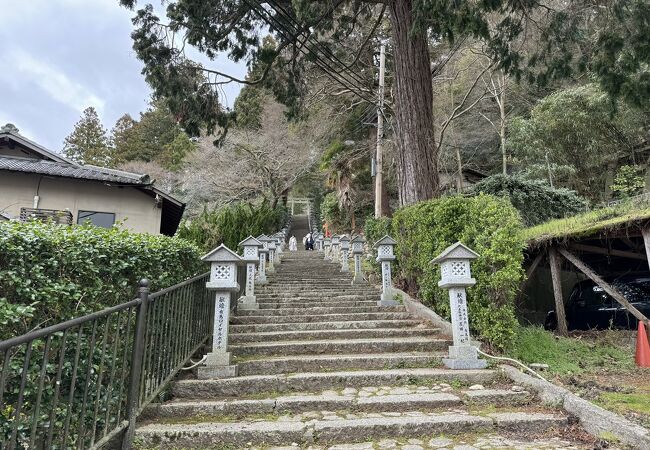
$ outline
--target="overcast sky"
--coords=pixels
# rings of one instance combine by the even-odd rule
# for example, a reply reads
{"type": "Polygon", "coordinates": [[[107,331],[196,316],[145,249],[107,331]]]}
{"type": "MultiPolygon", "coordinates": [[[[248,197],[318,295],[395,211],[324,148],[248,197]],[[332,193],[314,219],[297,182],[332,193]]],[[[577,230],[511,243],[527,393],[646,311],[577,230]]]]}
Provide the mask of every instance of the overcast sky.
{"type": "MultiPolygon", "coordinates": [[[[151,92],[141,74],[142,64],[135,57],[130,36],[132,12],[118,6],[118,0],[0,0],[2,23],[0,27],[0,127],[8,122],[15,124],[23,135],[55,151],[60,151],[65,137],[69,134],[84,109],[90,105],[96,108],[106,128],[110,130],[121,115],[128,112],[135,118],[145,109],[151,92]]],[[[245,68],[222,57],[211,64],[238,77],[244,76],[245,68]]],[[[232,105],[239,90],[238,86],[228,85],[226,90],[228,107],[232,105]]]]}

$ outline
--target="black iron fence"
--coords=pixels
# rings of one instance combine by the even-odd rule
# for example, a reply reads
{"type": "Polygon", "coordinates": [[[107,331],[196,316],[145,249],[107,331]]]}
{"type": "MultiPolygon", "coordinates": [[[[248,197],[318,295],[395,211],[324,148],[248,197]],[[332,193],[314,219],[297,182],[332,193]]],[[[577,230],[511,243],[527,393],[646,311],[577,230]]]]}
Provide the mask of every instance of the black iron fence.
{"type": "Polygon", "coordinates": [[[0,342],[0,450],[20,448],[39,449],[98,448],[121,439],[125,448],[130,448],[135,430],[135,419],[147,404],[158,397],[169,382],[211,335],[214,305],[214,295],[204,287],[210,274],[204,274],[150,295],[146,279],[141,282],[138,298],[117,306],[4,341],[0,342]]]}

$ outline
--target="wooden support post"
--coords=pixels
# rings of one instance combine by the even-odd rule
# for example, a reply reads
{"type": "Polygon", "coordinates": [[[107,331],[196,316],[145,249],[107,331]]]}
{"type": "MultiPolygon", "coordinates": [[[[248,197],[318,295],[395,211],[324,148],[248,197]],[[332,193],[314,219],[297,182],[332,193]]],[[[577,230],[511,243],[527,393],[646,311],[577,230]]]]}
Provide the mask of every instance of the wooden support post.
{"type": "Polygon", "coordinates": [[[532,275],[538,267],[544,256],[544,252],[542,250],[533,260],[526,272],[526,276],[521,285],[520,288],[521,292],[526,287],[532,275]]]}
{"type": "Polygon", "coordinates": [[[612,286],[600,277],[589,267],[578,258],[570,252],[560,248],[559,251],[563,256],[595,283],[599,286],[609,295],[622,305],[633,315],[639,320],[650,326],[650,320],[642,313],[625,299],[625,297],[612,286]]]}
{"type": "Polygon", "coordinates": [[[649,266],[650,266],[650,228],[646,227],[645,226],[642,230],[642,235],[644,243],[646,255],[649,266]]]}
{"type": "Polygon", "coordinates": [[[549,251],[549,263],[551,271],[553,289],[555,304],[555,310],[557,322],[557,332],[562,336],[568,336],[568,330],[564,302],[561,283],[561,272],[560,261],[558,257],[556,247],[551,247],[549,251]]]}

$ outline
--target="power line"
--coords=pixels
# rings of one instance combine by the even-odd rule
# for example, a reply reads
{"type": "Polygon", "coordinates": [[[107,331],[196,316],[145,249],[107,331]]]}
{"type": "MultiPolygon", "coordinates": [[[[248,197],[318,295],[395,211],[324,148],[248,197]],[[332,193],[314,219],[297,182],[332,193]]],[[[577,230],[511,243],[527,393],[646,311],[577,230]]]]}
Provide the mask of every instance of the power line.
{"type": "Polygon", "coordinates": [[[346,64],[341,60],[323,43],[311,37],[311,32],[301,31],[301,26],[284,8],[275,1],[271,0],[266,0],[267,2],[277,13],[281,15],[292,24],[300,35],[305,35],[305,38],[311,40],[311,42],[321,48],[330,61],[336,62],[342,66],[343,70],[337,70],[337,74],[345,71],[351,75],[357,81],[363,84],[366,81],[353,71],[349,71],[346,64]]]}
{"type": "MultiPolygon", "coordinates": [[[[344,87],[370,103],[374,104],[374,100],[369,99],[363,91],[363,88],[357,85],[356,82],[345,77],[342,73],[338,73],[329,63],[334,62],[329,58],[324,59],[313,47],[313,46],[320,47],[318,43],[314,44],[312,43],[312,48],[306,44],[311,40],[307,37],[301,42],[298,38],[299,36],[295,35],[289,30],[275,17],[261,5],[261,2],[245,0],[246,3],[265,21],[275,28],[281,36],[288,40],[302,44],[297,46],[298,50],[306,56],[312,55],[315,59],[314,63],[322,69],[325,73],[344,87]],[[309,53],[306,53],[305,48],[309,53]]],[[[275,12],[281,14],[274,9],[275,12]]]]}

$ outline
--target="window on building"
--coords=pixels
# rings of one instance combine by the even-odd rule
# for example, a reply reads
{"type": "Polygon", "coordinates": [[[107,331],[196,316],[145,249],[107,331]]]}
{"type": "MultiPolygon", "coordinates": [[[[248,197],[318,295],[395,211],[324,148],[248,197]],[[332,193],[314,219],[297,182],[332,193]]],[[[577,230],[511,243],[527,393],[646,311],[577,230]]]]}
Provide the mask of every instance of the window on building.
{"type": "Polygon", "coordinates": [[[109,228],[113,226],[115,222],[115,214],[113,213],[90,211],[86,211],[80,210],[78,213],[77,224],[84,224],[88,222],[94,225],[100,227],[109,228]]]}

